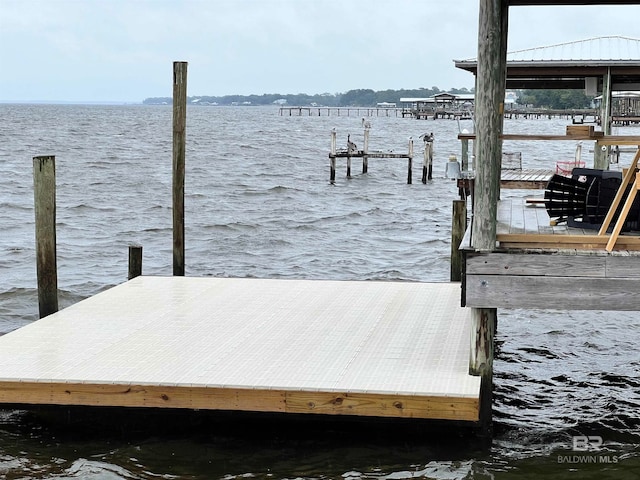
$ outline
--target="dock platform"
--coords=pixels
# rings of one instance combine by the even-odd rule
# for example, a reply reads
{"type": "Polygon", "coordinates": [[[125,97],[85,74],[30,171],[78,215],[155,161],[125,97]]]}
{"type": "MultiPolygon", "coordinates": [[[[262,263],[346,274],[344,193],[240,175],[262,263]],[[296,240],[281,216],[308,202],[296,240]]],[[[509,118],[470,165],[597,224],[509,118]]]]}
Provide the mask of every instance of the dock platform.
{"type": "Polygon", "coordinates": [[[476,422],[479,418],[480,377],[469,375],[470,329],[469,309],[460,307],[460,283],[433,283],[170,277],[145,276],[136,278],[0,337],[0,404],[30,404],[175,408],[437,419],[476,422]]]}
{"type": "MultiPolygon", "coordinates": [[[[500,185],[503,189],[545,189],[554,172],[546,169],[519,169],[515,170],[509,169],[505,169],[501,171],[500,185]]],[[[474,182],[474,178],[460,178],[457,182],[458,188],[464,188],[468,189],[473,187],[474,182]]]]}
{"type": "Polygon", "coordinates": [[[497,210],[496,234],[497,246],[494,252],[476,252],[470,247],[471,228],[468,228],[460,246],[465,251],[464,302],[465,306],[481,308],[536,308],[570,310],[609,310],[640,311],[640,236],[639,232],[629,232],[619,236],[612,252],[605,250],[610,235],[598,235],[598,230],[570,227],[565,224],[553,226],[543,204],[530,204],[523,199],[500,200],[497,210]]]}

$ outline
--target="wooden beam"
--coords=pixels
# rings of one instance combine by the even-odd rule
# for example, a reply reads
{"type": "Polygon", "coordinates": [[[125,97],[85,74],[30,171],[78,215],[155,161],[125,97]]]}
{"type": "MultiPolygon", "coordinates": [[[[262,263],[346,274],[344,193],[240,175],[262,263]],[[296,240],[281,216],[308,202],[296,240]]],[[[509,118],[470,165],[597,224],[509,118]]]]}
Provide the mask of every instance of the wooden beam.
{"type": "Polygon", "coordinates": [[[607,279],[587,277],[545,276],[476,275],[466,275],[466,306],[478,308],[511,308],[540,309],[640,311],[640,279],[618,278],[607,279]]]}
{"type": "MultiPolygon", "coordinates": [[[[516,134],[503,134],[499,137],[503,140],[528,141],[563,141],[567,140],[571,141],[586,140],[598,141],[601,145],[621,145],[640,146],[640,136],[599,136],[577,135],[538,135],[516,134]]],[[[459,134],[457,139],[464,140],[476,140],[476,134],[459,134]]]]}
{"type": "Polygon", "coordinates": [[[58,383],[32,382],[0,382],[0,403],[19,404],[28,399],[29,404],[170,408],[181,408],[211,410],[237,410],[259,412],[302,413],[401,418],[415,418],[453,420],[476,422],[479,418],[478,397],[442,397],[389,393],[330,392],[203,387],[195,386],[165,386],[122,384],[58,383]]]}
{"type": "MultiPolygon", "coordinates": [[[[524,233],[520,234],[500,233],[497,238],[501,248],[544,248],[597,250],[604,250],[606,245],[609,240],[608,236],[592,235],[560,234],[536,234],[524,233]]],[[[618,238],[616,245],[616,249],[621,250],[636,250],[640,249],[640,236],[634,236],[626,235],[618,238]]]]}
{"type": "MultiPolygon", "coordinates": [[[[607,256],[581,255],[543,254],[484,253],[468,253],[466,261],[466,271],[468,275],[544,276],[556,276],[605,278],[607,274],[607,256]]],[[[637,262],[640,263],[640,256],[637,262]]]]}

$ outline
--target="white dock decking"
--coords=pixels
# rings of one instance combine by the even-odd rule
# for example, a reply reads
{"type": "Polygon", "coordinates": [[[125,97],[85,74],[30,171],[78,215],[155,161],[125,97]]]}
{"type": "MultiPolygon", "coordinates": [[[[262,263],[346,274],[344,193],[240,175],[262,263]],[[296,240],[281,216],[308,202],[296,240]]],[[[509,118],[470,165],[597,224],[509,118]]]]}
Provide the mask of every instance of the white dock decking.
{"type": "Polygon", "coordinates": [[[467,309],[460,307],[460,285],[456,283],[426,283],[169,277],[138,277],[15,331],[0,337],[0,403],[184,408],[425,418],[478,421],[480,378],[469,375],[470,321],[467,309]]]}

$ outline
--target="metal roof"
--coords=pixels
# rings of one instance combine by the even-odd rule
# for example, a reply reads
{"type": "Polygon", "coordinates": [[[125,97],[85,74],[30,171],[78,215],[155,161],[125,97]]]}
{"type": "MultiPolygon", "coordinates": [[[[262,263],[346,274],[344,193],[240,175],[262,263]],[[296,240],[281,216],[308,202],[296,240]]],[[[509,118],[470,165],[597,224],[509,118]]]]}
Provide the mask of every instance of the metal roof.
{"type": "MultiPolygon", "coordinates": [[[[640,90],[640,39],[620,36],[606,36],[571,42],[516,51],[507,53],[507,88],[513,89],[544,88],[584,88],[586,77],[599,77],[597,90],[601,92],[602,76],[611,71],[613,90],[640,90]]],[[[477,59],[455,60],[455,67],[477,74],[477,59]]]]}
{"type": "MultiPolygon", "coordinates": [[[[575,61],[588,62],[598,62],[619,60],[623,61],[627,60],[640,62],[640,39],[622,36],[603,36],[588,39],[520,50],[507,53],[507,62],[571,62],[575,61]]],[[[477,63],[477,58],[462,60],[456,60],[456,63],[477,63]]]]}
{"type": "Polygon", "coordinates": [[[596,5],[633,5],[640,4],[640,0],[507,0],[509,6],[548,6],[569,5],[573,6],[596,5]]]}
{"type": "Polygon", "coordinates": [[[600,37],[522,50],[507,53],[507,62],[559,61],[579,61],[640,60],[640,39],[621,36],[604,36],[600,37]]]}

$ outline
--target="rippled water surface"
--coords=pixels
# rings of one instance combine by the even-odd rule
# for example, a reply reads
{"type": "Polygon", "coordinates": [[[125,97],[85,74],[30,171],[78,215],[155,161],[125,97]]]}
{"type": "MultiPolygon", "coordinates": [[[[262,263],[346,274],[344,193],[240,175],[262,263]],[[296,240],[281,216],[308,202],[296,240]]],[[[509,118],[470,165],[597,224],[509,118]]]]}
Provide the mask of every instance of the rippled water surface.
{"type": "MultiPolygon", "coordinates": [[[[81,432],[20,410],[0,410],[0,477],[14,479],[75,478],[105,479],[198,478],[431,478],[435,479],[552,478],[640,478],[640,315],[634,312],[499,311],[494,386],[494,440],[487,446],[476,440],[467,429],[409,424],[390,426],[371,422],[298,422],[271,418],[167,415],[113,420],[108,426],[84,420],[81,432]],[[579,452],[583,436],[604,441],[599,451],[579,452]]],[[[368,174],[346,179],[340,162],[336,185],[329,184],[328,154],[331,128],[337,128],[339,148],[349,134],[362,145],[361,117],[278,116],[278,109],[193,107],[188,109],[186,179],[186,269],[189,276],[428,281],[448,281],[451,203],[457,193],[451,181],[443,177],[448,155],[459,155],[458,129],[471,129],[470,122],[420,121],[392,117],[373,117],[369,149],[405,152],[408,141],[428,131],[435,133],[434,180],[423,186],[419,161],[414,167],[414,185],[406,185],[406,160],[370,160],[368,174]]],[[[35,264],[32,157],[55,154],[57,178],[57,228],[60,301],[64,307],[126,280],[129,244],[144,246],[143,273],[154,275],[172,274],[171,161],[171,107],[0,105],[0,334],[37,320],[35,264]]],[[[504,150],[522,151],[524,167],[552,168],[557,160],[573,158],[573,142],[533,143],[511,142],[504,150]]],[[[567,119],[506,120],[505,132],[562,133],[567,119]]],[[[639,134],[637,126],[615,132],[639,134]]]]}

